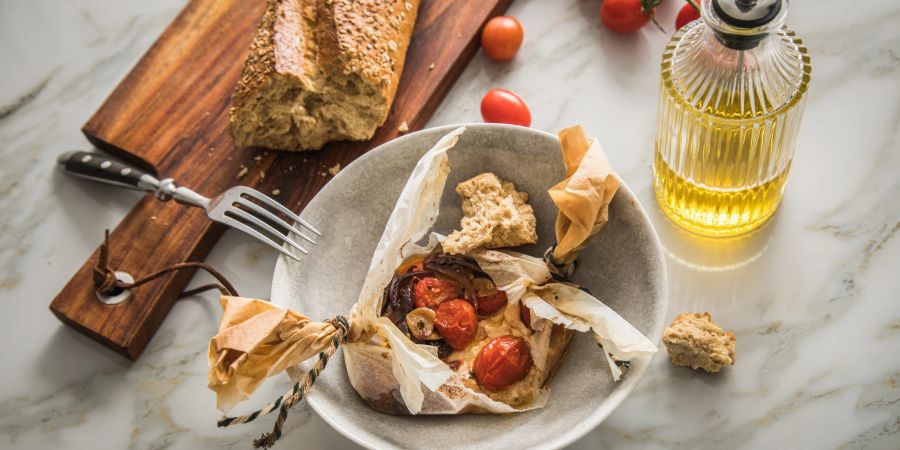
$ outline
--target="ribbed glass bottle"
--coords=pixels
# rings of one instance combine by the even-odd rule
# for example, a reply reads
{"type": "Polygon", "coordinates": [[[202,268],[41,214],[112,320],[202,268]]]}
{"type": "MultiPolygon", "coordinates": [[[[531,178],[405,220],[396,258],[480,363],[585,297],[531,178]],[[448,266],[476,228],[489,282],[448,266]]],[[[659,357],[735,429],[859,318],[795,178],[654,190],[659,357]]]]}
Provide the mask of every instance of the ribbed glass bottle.
{"type": "Polygon", "coordinates": [[[745,233],[762,225],[775,211],[781,200],[793,156],[811,70],[809,56],[801,40],[792,32],[781,27],[781,23],[769,24],[775,28],[750,49],[735,49],[723,44],[720,26],[707,0],[702,7],[703,21],[696,21],[684,27],[673,36],[663,56],[654,168],[654,186],[658,202],[672,220],[688,229],[701,234],[715,236],[731,236],[745,233]]]}

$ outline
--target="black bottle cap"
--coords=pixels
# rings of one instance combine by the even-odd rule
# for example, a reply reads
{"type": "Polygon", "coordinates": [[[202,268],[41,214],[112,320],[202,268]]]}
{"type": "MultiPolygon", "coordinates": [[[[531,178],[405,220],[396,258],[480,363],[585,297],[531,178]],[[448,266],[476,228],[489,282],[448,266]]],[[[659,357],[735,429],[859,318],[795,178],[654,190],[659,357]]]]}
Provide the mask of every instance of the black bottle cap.
{"type": "Polygon", "coordinates": [[[782,8],[782,0],[712,0],[712,5],[717,16],[724,22],[735,27],[742,28],[754,28],[766,25],[776,17],[782,8]]]}
{"type": "MultiPolygon", "coordinates": [[[[722,23],[738,29],[751,30],[759,28],[764,28],[779,16],[782,11],[784,0],[711,0],[711,4],[714,14],[722,23]]],[[[727,47],[738,50],[747,50],[755,47],[768,35],[768,31],[762,31],[755,33],[746,34],[738,32],[729,32],[720,29],[715,31],[717,38],[727,47]]]]}

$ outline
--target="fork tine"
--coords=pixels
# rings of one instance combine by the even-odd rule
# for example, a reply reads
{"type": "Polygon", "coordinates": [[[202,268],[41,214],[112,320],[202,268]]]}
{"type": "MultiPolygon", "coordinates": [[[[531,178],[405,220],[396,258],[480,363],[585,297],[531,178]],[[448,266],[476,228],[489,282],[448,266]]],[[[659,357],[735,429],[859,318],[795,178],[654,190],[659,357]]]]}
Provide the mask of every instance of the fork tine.
{"type": "Polygon", "coordinates": [[[293,241],[287,236],[283,234],[267,223],[253,215],[245,211],[238,208],[230,208],[226,213],[234,214],[241,218],[250,222],[271,233],[284,239],[284,241],[304,254],[308,254],[307,250],[293,241]]]}
{"type": "Polygon", "coordinates": [[[254,211],[264,218],[268,219],[289,230],[300,236],[301,238],[306,240],[313,244],[317,244],[314,240],[295,227],[291,225],[257,204],[243,198],[239,198],[236,203],[246,207],[254,211]]]}
{"type": "Polygon", "coordinates": [[[225,216],[219,221],[229,226],[244,232],[254,237],[283,254],[299,262],[300,259],[269,238],[245,224],[229,216],[225,216]]]}
{"type": "Polygon", "coordinates": [[[305,221],[292,211],[278,202],[262,193],[256,190],[250,189],[245,189],[243,193],[272,207],[283,213],[296,222],[307,228],[317,235],[322,237],[322,233],[305,221]]]}

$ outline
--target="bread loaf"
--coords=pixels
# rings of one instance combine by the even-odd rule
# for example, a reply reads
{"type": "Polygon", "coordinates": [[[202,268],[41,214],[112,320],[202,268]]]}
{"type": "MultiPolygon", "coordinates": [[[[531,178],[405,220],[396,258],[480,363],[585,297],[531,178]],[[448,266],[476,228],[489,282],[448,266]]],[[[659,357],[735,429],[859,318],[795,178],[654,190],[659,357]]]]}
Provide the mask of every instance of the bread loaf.
{"type": "Polygon", "coordinates": [[[334,140],[363,140],[371,138],[376,130],[387,118],[397,87],[418,9],[419,0],[270,0],[251,46],[242,74],[232,97],[232,107],[229,112],[229,132],[238,146],[254,146],[288,150],[315,150],[334,140]]]}

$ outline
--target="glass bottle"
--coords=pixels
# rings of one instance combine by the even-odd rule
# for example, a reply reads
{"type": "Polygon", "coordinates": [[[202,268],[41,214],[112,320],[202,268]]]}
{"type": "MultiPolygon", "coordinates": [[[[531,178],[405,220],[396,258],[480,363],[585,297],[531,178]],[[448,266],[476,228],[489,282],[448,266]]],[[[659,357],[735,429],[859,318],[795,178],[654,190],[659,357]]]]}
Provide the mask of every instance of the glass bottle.
{"type": "Polygon", "coordinates": [[[734,236],[758,228],[774,213],[780,202],[791,164],[811,71],[807,50],[795,33],[783,27],[788,8],[788,0],[701,0],[701,19],[686,25],[673,36],[663,56],[654,163],[654,189],[661,208],[673,221],[694,232],[712,236],[734,236]]]}

